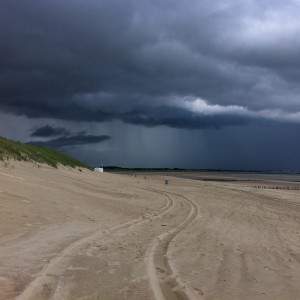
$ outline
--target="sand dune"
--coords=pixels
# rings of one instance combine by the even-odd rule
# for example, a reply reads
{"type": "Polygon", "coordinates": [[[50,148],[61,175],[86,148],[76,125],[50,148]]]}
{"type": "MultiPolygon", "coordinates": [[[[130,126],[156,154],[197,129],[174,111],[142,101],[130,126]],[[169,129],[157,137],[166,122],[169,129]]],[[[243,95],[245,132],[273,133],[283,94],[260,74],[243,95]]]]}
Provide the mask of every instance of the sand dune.
{"type": "Polygon", "coordinates": [[[176,177],[167,177],[162,174],[132,176],[82,171],[65,168],[56,169],[15,162],[9,166],[0,166],[0,299],[158,299],[300,299],[300,192],[296,190],[265,190],[254,188],[244,182],[208,182],[176,177]],[[164,185],[164,178],[169,178],[170,184],[164,185]]]}

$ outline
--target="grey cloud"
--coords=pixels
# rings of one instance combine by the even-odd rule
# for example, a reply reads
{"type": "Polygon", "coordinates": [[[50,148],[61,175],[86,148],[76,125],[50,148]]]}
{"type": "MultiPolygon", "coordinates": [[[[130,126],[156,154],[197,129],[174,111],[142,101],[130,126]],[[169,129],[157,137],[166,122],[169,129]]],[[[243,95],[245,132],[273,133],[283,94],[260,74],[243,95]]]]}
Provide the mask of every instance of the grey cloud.
{"type": "Polygon", "coordinates": [[[45,1],[29,0],[25,2],[20,0],[10,1],[5,0],[0,3],[0,38],[5,42],[0,50],[0,76],[1,110],[34,118],[47,117],[56,119],[100,122],[118,119],[128,123],[149,126],[163,125],[176,128],[219,128],[231,125],[238,126],[257,121],[261,118],[237,115],[196,115],[184,108],[174,107],[172,100],[187,96],[206,99],[210,104],[229,105],[240,105],[252,111],[259,111],[272,108],[287,111],[300,111],[299,95],[300,91],[298,82],[300,67],[298,51],[300,42],[295,37],[300,28],[296,21],[300,6],[292,2],[285,6],[279,1],[249,1],[245,3],[237,1],[223,1],[219,4],[208,1],[123,1],[119,0],[85,1],[45,1]],[[290,16],[288,24],[283,23],[284,16],[290,16]],[[261,25],[262,31],[255,29],[261,25]]]}
{"type": "Polygon", "coordinates": [[[219,129],[225,126],[245,125],[251,121],[251,118],[246,118],[242,116],[232,114],[224,115],[200,115],[192,114],[187,110],[180,108],[176,107],[162,106],[147,109],[147,114],[144,113],[145,110],[142,108],[134,110],[122,116],[123,122],[139,125],[143,125],[149,127],[162,126],[166,126],[174,128],[199,129],[203,129],[212,128],[219,129]]]}
{"type": "Polygon", "coordinates": [[[33,137],[49,137],[53,136],[66,135],[70,133],[65,129],[61,127],[54,127],[50,125],[47,125],[34,129],[30,136],[33,137]]]}
{"type": "Polygon", "coordinates": [[[68,136],[63,136],[58,138],[52,139],[45,141],[32,141],[28,144],[47,146],[55,148],[62,148],[66,147],[83,145],[94,144],[100,143],[108,140],[112,138],[111,137],[106,135],[97,135],[99,136],[91,135],[80,134],[76,135],[68,136]]]}

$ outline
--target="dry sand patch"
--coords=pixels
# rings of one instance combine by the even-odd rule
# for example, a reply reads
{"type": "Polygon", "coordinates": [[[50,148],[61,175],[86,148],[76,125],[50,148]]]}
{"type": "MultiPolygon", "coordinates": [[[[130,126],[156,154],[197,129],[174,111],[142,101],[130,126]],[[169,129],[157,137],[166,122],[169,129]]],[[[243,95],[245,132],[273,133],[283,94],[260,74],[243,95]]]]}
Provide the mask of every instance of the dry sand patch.
{"type": "Polygon", "coordinates": [[[15,163],[14,168],[0,168],[0,299],[91,299],[296,299],[300,299],[300,192],[296,191],[255,189],[244,184],[197,181],[188,178],[168,177],[164,174],[132,176],[93,172],[62,168],[57,170],[43,166],[39,168],[25,163],[15,163]],[[165,178],[169,179],[170,185],[164,185],[165,178]]]}

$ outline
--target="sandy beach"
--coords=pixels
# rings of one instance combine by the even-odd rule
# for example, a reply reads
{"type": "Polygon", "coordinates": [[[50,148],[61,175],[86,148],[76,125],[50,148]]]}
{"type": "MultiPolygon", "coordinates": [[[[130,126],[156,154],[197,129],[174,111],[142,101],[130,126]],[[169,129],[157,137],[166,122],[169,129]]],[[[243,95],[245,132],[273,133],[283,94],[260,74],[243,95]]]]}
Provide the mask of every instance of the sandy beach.
{"type": "Polygon", "coordinates": [[[12,162],[7,165],[0,164],[0,299],[113,299],[145,299],[167,300],[180,299],[268,299],[300,299],[300,190],[256,188],[245,181],[205,181],[164,174],[138,174],[134,176],[122,174],[98,173],[83,169],[55,168],[22,162],[12,162]],[[169,179],[169,184],[165,186],[165,179],[169,179]]]}

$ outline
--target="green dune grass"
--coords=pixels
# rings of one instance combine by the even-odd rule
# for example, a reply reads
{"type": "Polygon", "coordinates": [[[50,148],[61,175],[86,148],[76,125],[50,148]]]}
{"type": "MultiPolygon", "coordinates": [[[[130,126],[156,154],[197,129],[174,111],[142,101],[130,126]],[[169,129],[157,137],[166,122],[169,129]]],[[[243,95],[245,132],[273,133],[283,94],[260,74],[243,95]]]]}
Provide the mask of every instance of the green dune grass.
{"type": "Polygon", "coordinates": [[[81,167],[91,169],[91,168],[80,161],[66,154],[56,150],[43,146],[32,145],[26,144],[19,142],[6,139],[7,138],[0,137],[0,159],[1,161],[12,159],[20,161],[27,161],[39,163],[48,165],[56,168],[60,165],[74,167],[81,167]]]}

